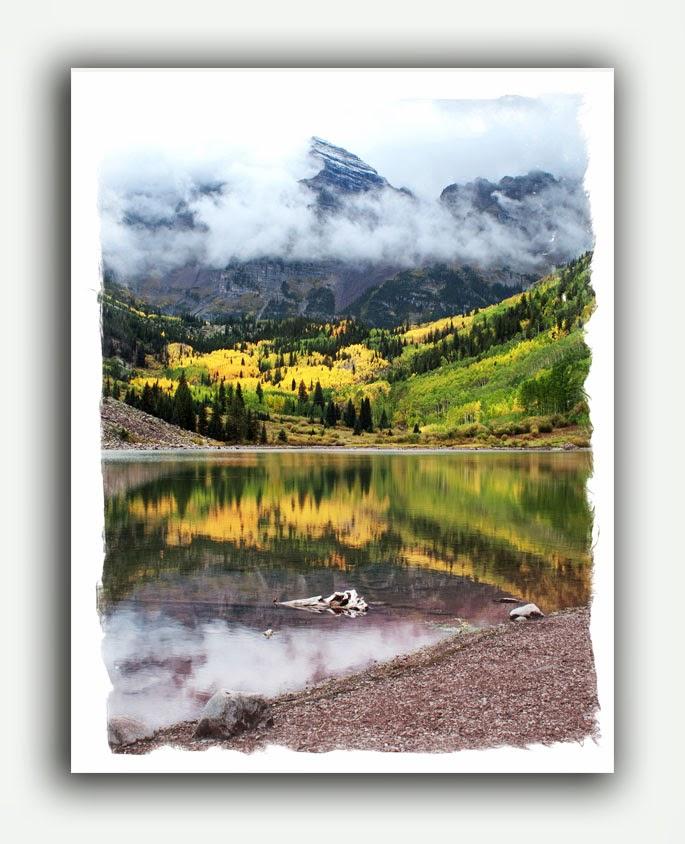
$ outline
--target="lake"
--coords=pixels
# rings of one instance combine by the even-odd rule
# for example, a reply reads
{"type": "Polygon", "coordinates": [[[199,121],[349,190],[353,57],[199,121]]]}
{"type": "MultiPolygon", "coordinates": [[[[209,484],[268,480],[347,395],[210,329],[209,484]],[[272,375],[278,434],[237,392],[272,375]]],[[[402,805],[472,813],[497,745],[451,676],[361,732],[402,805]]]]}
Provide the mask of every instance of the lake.
{"type": "Polygon", "coordinates": [[[585,489],[592,467],[590,453],[363,453],[234,451],[229,453],[108,454],[103,462],[106,554],[98,601],[104,633],[103,654],[112,684],[108,714],[131,716],[155,727],[197,717],[205,701],[219,687],[274,695],[438,641],[465,621],[476,627],[506,622],[511,606],[496,600],[508,596],[537,603],[544,612],[589,604],[591,592],[591,513],[585,489]],[[277,606],[273,602],[330,593],[353,587],[371,604],[365,616],[319,615],[277,606]]]}

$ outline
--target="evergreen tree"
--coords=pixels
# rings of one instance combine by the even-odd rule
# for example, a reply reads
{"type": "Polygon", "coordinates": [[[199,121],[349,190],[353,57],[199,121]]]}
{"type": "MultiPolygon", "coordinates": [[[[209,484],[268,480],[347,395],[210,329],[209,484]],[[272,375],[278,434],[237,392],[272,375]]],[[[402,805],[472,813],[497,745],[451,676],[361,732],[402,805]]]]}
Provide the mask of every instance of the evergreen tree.
{"type": "Polygon", "coordinates": [[[385,407],[382,410],[381,417],[379,423],[379,429],[385,429],[389,428],[389,423],[385,407]]]}
{"type": "Polygon", "coordinates": [[[257,417],[251,410],[248,410],[246,415],[245,426],[245,433],[246,439],[250,442],[257,442],[259,435],[259,429],[257,417]]]}
{"type": "Polygon", "coordinates": [[[260,404],[263,402],[263,398],[264,392],[263,390],[260,382],[258,382],[257,385],[256,389],[256,393],[258,401],[260,404]]]}
{"type": "Polygon", "coordinates": [[[302,379],[299,386],[298,395],[298,399],[302,404],[306,403],[308,399],[308,395],[306,385],[302,379]]]}
{"type": "Polygon", "coordinates": [[[281,428],[278,434],[278,441],[283,443],[287,442],[287,436],[286,432],[284,428],[281,428]]]}
{"type": "Polygon", "coordinates": [[[207,433],[208,427],[208,419],[207,408],[206,404],[202,403],[200,409],[198,416],[198,432],[203,435],[207,433]]]}
{"type": "Polygon", "coordinates": [[[224,431],[224,437],[226,441],[234,443],[239,441],[241,438],[241,429],[239,417],[236,413],[235,405],[228,410],[224,431]]]}
{"type": "Polygon", "coordinates": [[[413,433],[415,434],[419,434],[420,432],[420,430],[418,422],[416,422],[413,427],[413,433]]]}
{"type": "Polygon", "coordinates": [[[221,406],[218,396],[216,396],[212,405],[211,416],[209,423],[207,432],[210,437],[217,440],[223,440],[224,432],[222,421],[221,406]]]}
{"type": "Polygon", "coordinates": [[[357,416],[356,411],[351,399],[349,399],[345,410],[343,416],[343,422],[345,426],[352,428],[354,427],[357,416]]]}
{"type": "Polygon", "coordinates": [[[361,404],[359,417],[360,427],[367,432],[372,432],[373,430],[372,414],[370,400],[367,398],[363,398],[361,404]]]}
{"type": "Polygon", "coordinates": [[[143,411],[150,414],[154,412],[152,397],[152,390],[149,382],[146,382],[142,392],[140,406],[143,411]]]}
{"type": "Polygon", "coordinates": [[[174,422],[184,429],[195,431],[196,425],[194,405],[191,392],[186,379],[184,370],[182,370],[179,382],[174,397],[173,414],[174,422]]]}
{"type": "Polygon", "coordinates": [[[353,435],[357,436],[362,434],[362,430],[360,419],[360,416],[355,419],[353,430],[353,435]]]}
{"type": "Polygon", "coordinates": [[[291,384],[291,391],[293,392],[295,391],[297,386],[296,381],[293,377],[291,384]]]}
{"type": "Polygon", "coordinates": [[[328,427],[332,427],[336,425],[337,419],[336,406],[331,399],[326,406],[325,417],[325,425],[328,427]]]}
{"type": "Polygon", "coordinates": [[[325,402],[322,389],[319,381],[317,379],[316,385],[314,390],[313,403],[320,406],[323,409],[325,402]]]}
{"type": "Polygon", "coordinates": [[[267,433],[266,429],[265,424],[262,424],[260,434],[260,444],[265,445],[268,443],[267,433]]]}

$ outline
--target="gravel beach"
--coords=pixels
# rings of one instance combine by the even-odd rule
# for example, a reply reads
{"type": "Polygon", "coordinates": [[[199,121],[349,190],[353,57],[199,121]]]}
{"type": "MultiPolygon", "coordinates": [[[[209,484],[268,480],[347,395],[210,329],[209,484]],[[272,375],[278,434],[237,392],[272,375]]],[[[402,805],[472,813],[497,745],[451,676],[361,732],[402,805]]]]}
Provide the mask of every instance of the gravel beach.
{"type": "Polygon", "coordinates": [[[143,754],[163,745],[173,745],[195,751],[218,745],[247,752],[269,745],[279,745],[306,752],[322,752],[338,749],[375,750],[393,752],[450,752],[466,749],[579,741],[597,735],[596,716],[598,707],[595,672],[589,629],[589,609],[567,610],[540,620],[506,624],[473,633],[456,635],[437,644],[346,677],[338,678],[272,700],[274,725],[221,742],[193,739],[195,722],[182,723],[160,731],[154,736],[117,749],[118,753],[143,754]]]}

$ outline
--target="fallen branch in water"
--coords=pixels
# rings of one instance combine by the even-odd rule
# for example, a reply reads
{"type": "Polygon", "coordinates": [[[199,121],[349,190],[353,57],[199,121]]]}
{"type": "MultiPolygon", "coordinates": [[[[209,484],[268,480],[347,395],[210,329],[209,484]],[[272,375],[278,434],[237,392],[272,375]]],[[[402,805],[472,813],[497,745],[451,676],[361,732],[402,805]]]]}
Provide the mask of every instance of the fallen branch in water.
{"type": "Polygon", "coordinates": [[[329,612],[333,614],[342,614],[354,617],[367,612],[368,606],[363,597],[359,596],[354,588],[343,592],[335,592],[326,598],[320,596],[281,602],[274,600],[277,605],[316,613],[329,612]]]}

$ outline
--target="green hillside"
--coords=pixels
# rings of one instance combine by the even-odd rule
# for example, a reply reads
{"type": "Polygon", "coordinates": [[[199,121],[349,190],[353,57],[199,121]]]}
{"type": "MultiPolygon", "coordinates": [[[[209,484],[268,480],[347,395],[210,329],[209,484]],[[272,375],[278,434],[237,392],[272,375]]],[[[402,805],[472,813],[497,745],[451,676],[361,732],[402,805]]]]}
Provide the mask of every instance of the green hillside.
{"type": "Polygon", "coordinates": [[[229,442],[347,445],[540,445],[588,444],[591,429],[583,389],[591,358],[584,340],[584,326],[594,307],[589,253],[523,291],[493,305],[414,326],[405,323],[389,328],[368,328],[362,320],[348,319],[328,324],[300,318],[277,321],[234,320],[219,326],[190,319],[170,321],[108,291],[103,303],[104,392],[178,425],[229,442]]]}

